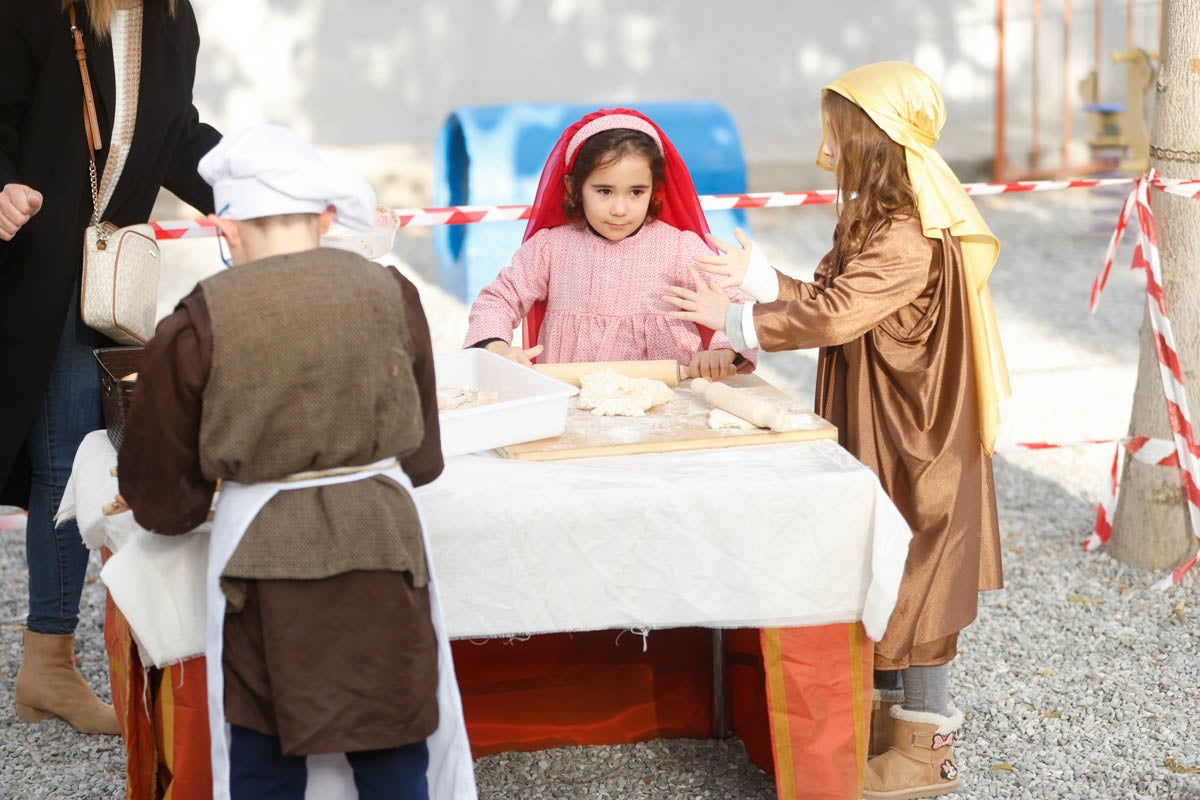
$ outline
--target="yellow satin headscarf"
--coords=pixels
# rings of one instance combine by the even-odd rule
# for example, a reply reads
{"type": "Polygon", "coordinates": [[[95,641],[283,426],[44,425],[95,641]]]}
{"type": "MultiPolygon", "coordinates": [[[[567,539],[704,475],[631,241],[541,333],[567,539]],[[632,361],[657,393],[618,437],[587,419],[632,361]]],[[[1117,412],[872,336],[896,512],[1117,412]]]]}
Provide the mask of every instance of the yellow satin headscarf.
{"type": "MultiPolygon", "coordinates": [[[[999,243],[950,168],[933,147],[945,122],[946,111],[938,86],[921,70],[905,62],[878,62],[849,71],[821,90],[833,91],[855,103],[893,140],[905,148],[907,167],[925,237],[942,239],[944,229],[958,239],[963,253],[977,390],[982,444],[989,454],[993,452],[1000,420],[999,404],[1011,394],[1008,374],[987,280],[999,254],[999,243]]],[[[816,163],[827,169],[834,168],[823,155],[824,139],[816,163]]]]}

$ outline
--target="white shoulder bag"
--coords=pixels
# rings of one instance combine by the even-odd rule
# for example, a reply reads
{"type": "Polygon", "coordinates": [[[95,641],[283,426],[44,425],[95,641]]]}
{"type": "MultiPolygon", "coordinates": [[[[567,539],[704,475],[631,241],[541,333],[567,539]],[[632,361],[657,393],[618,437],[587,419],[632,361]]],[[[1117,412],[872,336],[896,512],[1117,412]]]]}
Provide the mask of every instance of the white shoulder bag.
{"type": "Polygon", "coordinates": [[[152,227],[146,223],[119,228],[111,222],[101,223],[95,151],[102,146],[91,83],[87,68],[84,41],[76,23],[74,4],[69,9],[76,59],[80,67],[84,100],[84,120],[90,156],[89,171],[94,214],[85,233],[80,303],[81,318],[85,324],[122,344],[132,345],[145,344],[153,334],[156,317],[160,262],[159,250],[152,227]]]}

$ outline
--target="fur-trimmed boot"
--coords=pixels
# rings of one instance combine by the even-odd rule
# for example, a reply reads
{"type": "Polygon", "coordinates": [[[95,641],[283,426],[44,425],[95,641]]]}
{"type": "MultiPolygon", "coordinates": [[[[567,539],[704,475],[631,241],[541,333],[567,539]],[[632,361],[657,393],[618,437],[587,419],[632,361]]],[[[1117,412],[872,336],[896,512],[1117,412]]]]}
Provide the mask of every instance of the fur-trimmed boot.
{"type": "Polygon", "coordinates": [[[93,692],[76,668],[73,654],[74,634],[43,634],[25,630],[23,636],[23,658],[15,683],[14,696],[18,716],[25,722],[40,722],[54,715],[62,718],[81,733],[96,734],[120,734],[114,707],[102,702],[93,692]]]}
{"type": "Polygon", "coordinates": [[[893,724],[890,709],[894,706],[902,704],[904,697],[903,689],[874,689],[872,698],[871,715],[871,726],[868,756],[874,757],[887,751],[891,744],[893,724]]]}
{"type": "Polygon", "coordinates": [[[951,748],[964,719],[961,711],[952,708],[950,716],[907,710],[897,704],[889,710],[893,725],[891,746],[885,753],[869,760],[864,779],[863,797],[869,800],[911,800],[934,797],[953,792],[958,788],[958,771],[951,748]]]}

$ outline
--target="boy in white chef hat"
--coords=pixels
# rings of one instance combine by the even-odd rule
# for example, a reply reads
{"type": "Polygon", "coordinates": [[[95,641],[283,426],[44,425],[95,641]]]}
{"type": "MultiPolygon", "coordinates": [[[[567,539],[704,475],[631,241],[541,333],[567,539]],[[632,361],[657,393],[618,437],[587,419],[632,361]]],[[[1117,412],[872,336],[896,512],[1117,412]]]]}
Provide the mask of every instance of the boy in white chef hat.
{"type": "Polygon", "coordinates": [[[285,127],[261,124],[227,136],[199,164],[200,174],[213,188],[217,214],[208,216],[229,243],[232,266],[252,260],[268,251],[274,254],[291,246],[283,239],[307,250],[319,245],[319,237],[327,232],[334,220],[355,231],[370,230],[377,201],[370,185],[348,165],[313,148],[306,140],[285,127]],[[264,247],[263,229],[272,228],[269,238],[277,244],[264,247]],[[251,230],[248,251],[244,230],[251,230]],[[249,227],[238,223],[254,221],[249,227]]]}
{"type": "Polygon", "coordinates": [[[319,247],[319,239],[334,220],[357,231],[371,227],[376,197],[364,179],[283,127],[260,126],[229,135],[199,163],[200,174],[213,186],[216,216],[237,268],[207,278],[163,321],[146,349],[119,459],[120,490],[141,525],[160,534],[183,534],[205,521],[217,481],[222,480],[209,551],[206,640],[214,798],[303,798],[308,780],[306,756],[345,752],[360,798],[475,798],[471,759],[423,533],[410,488],[434,480],[442,469],[430,336],[416,290],[401,274],[346,251],[319,247]]]}

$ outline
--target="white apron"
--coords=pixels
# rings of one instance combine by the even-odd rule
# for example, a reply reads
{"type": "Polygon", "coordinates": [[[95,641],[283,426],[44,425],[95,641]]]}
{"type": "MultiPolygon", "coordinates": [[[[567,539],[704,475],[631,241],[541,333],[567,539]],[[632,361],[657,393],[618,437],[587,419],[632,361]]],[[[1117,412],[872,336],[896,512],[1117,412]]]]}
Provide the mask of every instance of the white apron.
{"type": "MultiPolygon", "coordinates": [[[[221,575],[245,533],[260,511],[278,492],[339,484],[385,475],[413,494],[413,485],[394,457],[365,467],[319,473],[319,477],[295,476],[283,481],[244,485],[224,480],[219,496],[213,522],[206,579],[205,654],[214,800],[230,800],[229,771],[229,747],[225,720],[222,659],[225,598],[220,586],[221,575]]],[[[437,590],[428,534],[422,520],[421,529],[426,554],[430,608],[437,641],[439,727],[428,740],[429,763],[427,772],[430,800],[477,800],[473,767],[459,693],[437,590]]],[[[310,758],[310,766],[330,767],[331,760],[325,756],[310,758]]],[[[334,757],[340,764],[331,768],[349,772],[345,758],[334,757]]],[[[316,782],[328,784],[329,776],[322,776],[316,782]]],[[[313,781],[310,777],[308,796],[313,796],[313,781]]]]}

